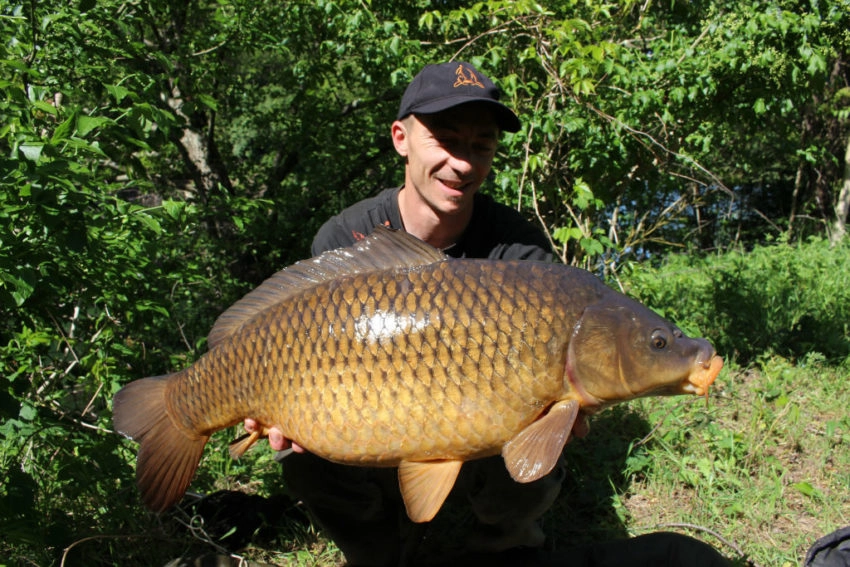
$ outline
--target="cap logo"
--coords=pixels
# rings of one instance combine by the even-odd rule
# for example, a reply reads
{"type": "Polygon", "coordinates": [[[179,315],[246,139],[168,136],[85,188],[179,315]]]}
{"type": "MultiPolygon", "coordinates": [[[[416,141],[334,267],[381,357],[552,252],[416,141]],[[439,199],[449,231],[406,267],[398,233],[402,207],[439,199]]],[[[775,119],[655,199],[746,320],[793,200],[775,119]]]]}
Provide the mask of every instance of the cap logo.
{"type": "Polygon", "coordinates": [[[455,72],[457,78],[453,86],[456,88],[460,86],[476,86],[484,89],[485,87],[478,79],[476,75],[470,70],[464,68],[462,64],[459,64],[455,72]]]}

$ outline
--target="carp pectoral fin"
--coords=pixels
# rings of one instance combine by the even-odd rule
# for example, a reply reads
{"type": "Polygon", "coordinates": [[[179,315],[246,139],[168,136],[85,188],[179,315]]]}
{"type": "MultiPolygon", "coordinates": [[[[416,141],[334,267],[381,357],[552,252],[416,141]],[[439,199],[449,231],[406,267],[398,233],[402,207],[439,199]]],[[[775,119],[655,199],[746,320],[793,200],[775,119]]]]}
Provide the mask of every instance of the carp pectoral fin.
{"type": "Polygon", "coordinates": [[[264,437],[264,433],[257,431],[253,431],[253,432],[245,434],[230,443],[228,448],[230,456],[235,460],[239,459],[242,456],[260,439],[264,437]]]}
{"type": "Polygon", "coordinates": [[[455,460],[426,462],[401,462],[398,471],[400,488],[408,515],[412,521],[417,523],[430,521],[438,512],[452,488],[454,484],[463,462],[455,460]]]}
{"type": "Polygon", "coordinates": [[[502,447],[502,455],[511,477],[517,482],[526,483],[539,479],[549,473],[555,466],[567,441],[579,411],[579,403],[574,400],[564,400],[553,405],[545,415],[528,426],[502,447]]]}

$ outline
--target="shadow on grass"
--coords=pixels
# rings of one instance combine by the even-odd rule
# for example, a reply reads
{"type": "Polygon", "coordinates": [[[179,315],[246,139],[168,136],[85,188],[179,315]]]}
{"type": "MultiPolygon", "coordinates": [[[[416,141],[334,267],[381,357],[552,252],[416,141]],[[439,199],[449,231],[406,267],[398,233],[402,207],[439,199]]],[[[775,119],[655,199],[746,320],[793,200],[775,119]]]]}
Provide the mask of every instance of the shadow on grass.
{"type": "MultiPolygon", "coordinates": [[[[645,419],[621,404],[592,417],[590,433],[583,439],[574,439],[565,447],[566,476],[556,502],[542,519],[542,526],[547,537],[546,547],[551,550],[569,549],[583,544],[629,537],[616,509],[614,494],[625,491],[629,483],[624,473],[630,445],[647,434],[651,428],[645,419]]],[[[439,555],[463,548],[476,522],[469,506],[451,498],[434,520],[427,525],[425,540],[426,555],[439,555]]]]}
{"type": "MultiPolygon", "coordinates": [[[[544,525],[547,535],[547,545],[556,551],[553,557],[560,557],[556,550],[567,550],[570,557],[573,550],[577,552],[573,560],[581,561],[578,557],[581,550],[596,544],[631,538],[626,523],[628,516],[627,511],[621,508],[617,496],[629,492],[631,480],[627,472],[627,461],[632,446],[650,434],[652,426],[644,417],[630,408],[628,404],[616,406],[593,417],[589,435],[583,439],[571,441],[564,450],[567,472],[558,500],[544,517],[544,525]]],[[[712,546],[698,538],[692,538],[679,534],[664,535],[658,534],[644,534],[640,539],[650,542],[655,535],[669,539],[659,542],[659,546],[674,545],[679,551],[700,553],[704,564],[714,564],[710,554],[704,549],[712,546]]],[[[727,558],[730,567],[753,567],[745,558],[727,558]]],[[[717,552],[726,551],[715,547],[717,552]]]]}
{"type": "Polygon", "coordinates": [[[625,475],[627,458],[631,444],[649,434],[650,426],[644,418],[630,410],[627,405],[619,405],[592,417],[590,423],[590,432],[584,439],[573,439],[564,450],[567,473],[558,499],[544,518],[544,525],[550,545],[557,549],[567,548],[582,544],[629,537],[622,518],[622,511],[618,511],[615,496],[628,490],[629,479],[625,475]]]}

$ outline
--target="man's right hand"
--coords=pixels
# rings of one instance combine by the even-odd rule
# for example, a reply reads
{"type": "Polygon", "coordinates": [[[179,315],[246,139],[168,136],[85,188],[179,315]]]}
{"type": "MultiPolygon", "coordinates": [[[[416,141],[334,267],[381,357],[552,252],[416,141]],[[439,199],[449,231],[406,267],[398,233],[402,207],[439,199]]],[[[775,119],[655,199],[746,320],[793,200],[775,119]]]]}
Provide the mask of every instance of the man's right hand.
{"type": "MultiPolygon", "coordinates": [[[[274,426],[266,430],[270,447],[276,451],[283,451],[291,448],[295,453],[305,453],[305,449],[296,443],[284,437],[282,431],[278,428],[274,426]]],[[[249,433],[262,430],[262,426],[255,420],[251,418],[244,419],[244,428],[249,433]]]]}

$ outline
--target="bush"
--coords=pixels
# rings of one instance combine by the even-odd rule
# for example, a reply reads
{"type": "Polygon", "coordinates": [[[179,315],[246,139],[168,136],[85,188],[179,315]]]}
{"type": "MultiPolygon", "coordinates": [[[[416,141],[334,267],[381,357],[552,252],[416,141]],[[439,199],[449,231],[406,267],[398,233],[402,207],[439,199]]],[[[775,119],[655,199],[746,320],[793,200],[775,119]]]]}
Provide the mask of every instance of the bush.
{"type": "Polygon", "coordinates": [[[625,276],[627,293],[651,307],[680,326],[687,334],[702,335],[712,341],[720,354],[746,365],[765,355],[776,354],[796,360],[816,351],[830,360],[842,361],[850,357],[850,252],[848,244],[831,247],[826,240],[815,238],[806,242],[792,245],[781,243],[770,246],[759,246],[746,253],[736,252],[704,258],[681,255],[670,255],[658,270],[644,265],[632,265],[625,276]]]}

